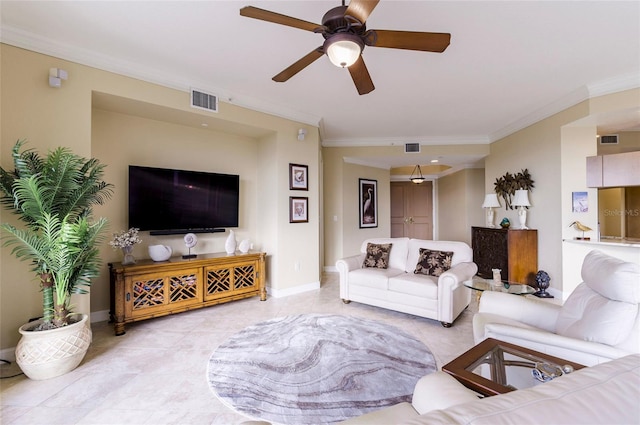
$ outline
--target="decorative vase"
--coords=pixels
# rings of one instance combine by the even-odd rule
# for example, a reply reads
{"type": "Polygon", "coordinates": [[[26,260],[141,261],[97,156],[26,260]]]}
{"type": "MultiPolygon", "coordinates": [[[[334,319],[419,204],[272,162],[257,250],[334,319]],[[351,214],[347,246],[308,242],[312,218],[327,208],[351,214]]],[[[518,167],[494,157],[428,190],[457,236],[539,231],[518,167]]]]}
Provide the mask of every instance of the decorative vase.
{"type": "Polygon", "coordinates": [[[241,241],[238,247],[238,248],[242,253],[246,253],[249,251],[250,247],[251,244],[250,244],[249,240],[245,239],[241,241]]]}
{"type": "Polygon", "coordinates": [[[123,257],[122,265],[128,265],[135,264],[136,260],[132,253],[133,249],[133,245],[128,245],[130,246],[122,247],[123,257]]]}
{"type": "Polygon", "coordinates": [[[510,227],[510,222],[507,217],[503,218],[500,224],[501,227],[506,229],[510,227]]]}
{"type": "Polygon", "coordinates": [[[91,329],[88,324],[88,315],[83,314],[81,320],[63,327],[49,330],[37,331],[32,330],[41,324],[41,320],[30,322],[20,327],[19,331],[22,336],[16,348],[16,362],[28,378],[35,380],[43,380],[63,375],[75,369],[83,359],[89,347],[92,337],[91,329]]]}
{"type": "Polygon", "coordinates": [[[230,230],[230,233],[225,243],[225,249],[228,254],[234,254],[236,249],[236,243],[235,234],[233,230],[230,230]]]}
{"type": "Polygon", "coordinates": [[[162,245],[152,245],[148,247],[149,255],[154,262],[163,262],[167,260],[171,257],[172,253],[172,248],[168,246],[162,245]]]}

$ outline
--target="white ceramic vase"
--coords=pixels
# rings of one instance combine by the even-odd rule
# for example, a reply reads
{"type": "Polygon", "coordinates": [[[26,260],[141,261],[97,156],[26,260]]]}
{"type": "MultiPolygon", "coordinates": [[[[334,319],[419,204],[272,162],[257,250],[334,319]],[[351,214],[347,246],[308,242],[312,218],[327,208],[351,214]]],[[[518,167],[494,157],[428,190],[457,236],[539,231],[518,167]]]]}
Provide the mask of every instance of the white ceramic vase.
{"type": "Polygon", "coordinates": [[[236,249],[236,243],[235,234],[233,230],[230,230],[230,233],[225,243],[225,249],[228,254],[234,254],[236,249]]]}
{"type": "Polygon", "coordinates": [[[88,323],[88,315],[83,314],[81,320],[66,326],[52,330],[36,331],[30,330],[41,324],[40,320],[28,323],[20,327],[19,331],[22,336],[16,348],[16,361],[27,377],[33,380],[43,380],[63,375],[75,369],[83,359],[91,343],[92,333],[88,323]]]}
{"type": "Polygon", "coordinates": [[[251,245],[249,240],[245,239],[241,241],[238,247],[239,251],[243,253],[248,253],[250,246],[251,245]]]}

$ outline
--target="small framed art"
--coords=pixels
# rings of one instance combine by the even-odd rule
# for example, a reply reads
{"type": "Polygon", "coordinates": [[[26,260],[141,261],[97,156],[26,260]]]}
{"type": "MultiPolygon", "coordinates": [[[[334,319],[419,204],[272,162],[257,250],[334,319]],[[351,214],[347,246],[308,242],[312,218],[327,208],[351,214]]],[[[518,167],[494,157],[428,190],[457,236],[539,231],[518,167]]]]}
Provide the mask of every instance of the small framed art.
{"type": "Polygon", "coordinates": [[[290,197],[289,199],[290,219],[290,223],[304,223],[308,222],[308,197],[290,197]]]}
{"type": "Polygon", "coordinates": [[[377,180],[364,179],[360,178],[359,181],[359,208],[360,213],[359,215],[360,219],[359,228],[373,228],[378,226],[377,207],[377,180]]]}
{"type": "Polygon", "coordinates": [[[588,212],[588,192],[572,192],[572,212],[582,213],[584,212],[588,212]]]}
{"type": "Polygon", "coordinates": [[[308,166],[304,165],[296,164],[289,164],[289,176],[290,190],[308,190],[308,166]]]}

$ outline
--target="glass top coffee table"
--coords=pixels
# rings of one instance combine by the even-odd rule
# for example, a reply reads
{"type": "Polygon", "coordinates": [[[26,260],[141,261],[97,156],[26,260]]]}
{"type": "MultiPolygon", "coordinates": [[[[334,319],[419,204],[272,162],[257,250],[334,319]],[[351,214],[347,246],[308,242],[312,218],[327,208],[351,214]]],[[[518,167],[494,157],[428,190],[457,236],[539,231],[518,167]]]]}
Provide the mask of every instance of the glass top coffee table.
{"type": "Polygon", "coordinates": [[[511,283],[507,281],[502,281],[502,284],[497,285],[493,283],[493,281],[482,278],[478,276],[474,276],[471,280],[464,281],[463,284],[468,287],[474,290],[479,291],[478,295],[484,291],[488,291],[503,292],[518,295],[524,295],[533,294],[538,290],[528,285],[516,283],[511,283]]]}
{"type": "Polygon", "coordinates": [[[483,341],[455,359],[442,367],[443,371],[450,374],[465,386],[485,396],[496,395],[541,384],[546,381],[586,366],[522,347],[490,338],[483,341]],[[542,372],[531,372],[535,369],[542,372]]]}

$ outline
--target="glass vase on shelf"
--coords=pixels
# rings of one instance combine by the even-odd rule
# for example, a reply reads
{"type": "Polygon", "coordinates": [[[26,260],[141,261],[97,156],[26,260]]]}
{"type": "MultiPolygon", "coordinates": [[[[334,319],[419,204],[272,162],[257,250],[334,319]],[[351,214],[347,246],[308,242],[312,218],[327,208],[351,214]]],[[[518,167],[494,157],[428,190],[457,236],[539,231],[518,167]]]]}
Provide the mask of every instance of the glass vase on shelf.
{"type": "Polygon", "coordinates": [[[136,263],[136,260],[132,253],[133,249],[133,245],[129,245],[129,246],[122,247],[123,256],[122,265],[131,265],[136,263]]]}

